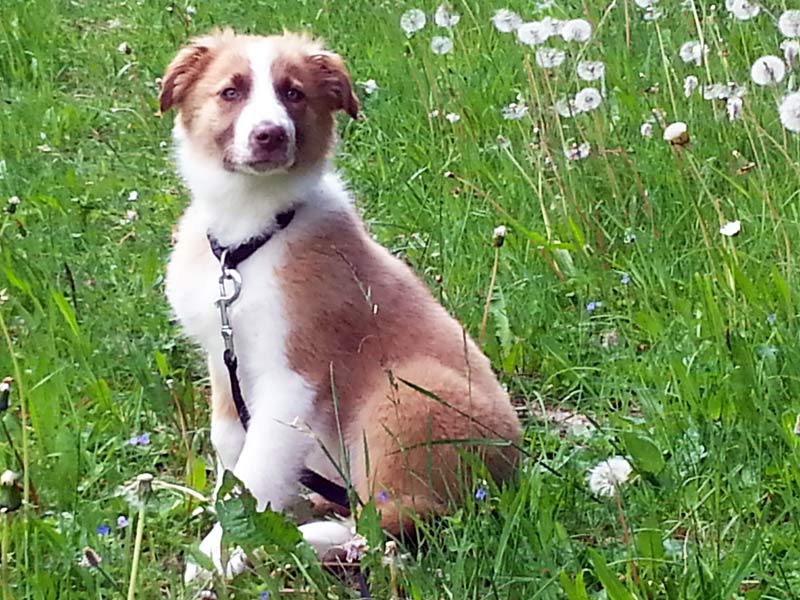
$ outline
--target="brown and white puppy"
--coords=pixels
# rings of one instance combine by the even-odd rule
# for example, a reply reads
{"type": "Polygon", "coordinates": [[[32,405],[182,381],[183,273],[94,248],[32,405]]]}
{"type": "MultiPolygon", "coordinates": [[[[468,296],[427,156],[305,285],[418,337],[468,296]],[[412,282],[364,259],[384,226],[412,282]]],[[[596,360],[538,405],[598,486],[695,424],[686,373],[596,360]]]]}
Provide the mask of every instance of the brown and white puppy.
{"type": "MultiPolygon", "coordinates": [[[[222,469],[231,469],[256,496],[259,508],[285,509],[298,493],[298,472],[306,465],[337,481],[340,475],[319,447],[319,439],[346,470],[360,499],[376,498],[384,528],[395,534],[412,526],[412,516],[438,515],[461,496],[468,471],[460,462],[464,450],[479,454],[497,481],[510,477],[518,454],[511,443],[519,440],[520,428],[514,411],[484,355],[408,267],[371,239],[329,160],[335,137],[334,114],[340,109],[355,118],[360,108],[342,59],[305,35],[247,36],[223,30],[194,40],[177,54],[162,79],[161,110],[178,109],[174,132],[178,168],[193,196],[178,226],[177,241],[167,271],[167,296],[184,329],[207,353],[212,386],[211,437],[222,469]],[[231,310],[242,392],[252,418],[246,432],[237,417],[224,364],[217,299],[220,267],[206,240],[209,232],[223,245],[238,245],[274,226],[276,215],[293,207],[294,220],[239,266],[244,288],[231,310]]],[[[303,534],[317,548],[343,541],[351,534],[346,527],[322,522],[303,525],[303,534]]],[[[217,525],[200,546],[220,568],[220,529],[217,525]]],[[[190,564],[186,576],[192,579],[198,569],[190,564]]],[[[242,565],[228,565],[229,575],[242,565]]]]}

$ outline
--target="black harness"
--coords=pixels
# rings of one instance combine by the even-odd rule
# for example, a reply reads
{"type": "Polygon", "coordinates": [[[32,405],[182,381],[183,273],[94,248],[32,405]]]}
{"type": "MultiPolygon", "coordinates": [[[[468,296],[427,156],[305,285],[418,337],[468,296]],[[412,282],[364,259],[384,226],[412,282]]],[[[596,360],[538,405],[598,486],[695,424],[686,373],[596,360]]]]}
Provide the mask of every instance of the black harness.
{"type": "MultiPolygon", "coordinates": [[[[237,374],[238,363],[233,344],[233,332],[226,309],[238,298],[242,283],[237,267],[251,256],[279,232],[287,227],[295,217],[295,209],[291,209],[276,215],[274,227],[236,246],[223,246],[208,232],[208,239],[212,252],[219,261],[222,269],[220,280],[220,298],[217,302],[220,312],[222,324],[221,332],[225,346],[223,360],[229,375],[232,396],[240,422],[244,430],[248,430],[250,419],[250,413],[243,397],[237,374]],[[229,296],[226,287],[228,281],[234,285],[234,292],[229,296]]],[[[300,474],[299,480],[302,485],[331,502],[345,509],[349,509],[350,504],[347,489],[305,467],[300,474]]]]}

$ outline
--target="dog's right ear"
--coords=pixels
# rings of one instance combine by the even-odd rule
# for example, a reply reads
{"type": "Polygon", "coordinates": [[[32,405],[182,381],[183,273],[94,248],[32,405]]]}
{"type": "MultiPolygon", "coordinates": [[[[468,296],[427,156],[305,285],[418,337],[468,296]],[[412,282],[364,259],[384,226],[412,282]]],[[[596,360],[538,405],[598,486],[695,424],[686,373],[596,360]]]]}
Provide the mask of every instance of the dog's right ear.
{"type": "Polygon", "coordinates": [[[187,46],[182,48],[168,66],[163,76],[159,101],[160,109],[162,113],[175,106],[179,107],[186,98],[189,92],[211,60],[216,39],[212,36],[193,39],[187,46]]]}

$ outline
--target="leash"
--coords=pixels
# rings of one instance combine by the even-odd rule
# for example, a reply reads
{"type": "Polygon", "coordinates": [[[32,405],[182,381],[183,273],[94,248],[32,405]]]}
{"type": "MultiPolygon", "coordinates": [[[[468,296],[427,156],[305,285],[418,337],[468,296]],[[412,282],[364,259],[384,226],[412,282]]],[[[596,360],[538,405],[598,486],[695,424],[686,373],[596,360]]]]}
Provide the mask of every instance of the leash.
{"type": "MultiPolygon", "coordinates": [[[[224,344],[223,360],[229,376],[232,396],[241,425],[246,432],[250,422],[250,413],[243,397],[237,373],[238,363],[235,352],[233,330],[228,310],[238,298],[241,292],[243,281],[237,267],[263,246],[276,234],[287,227],[293,221],[296,211],[291,209],[276,215],[275,226],[261,234],[233,247],[221,245],[209,232],[207,236],[211,250],[220,263],[221,273],[219,280],[220,298],[215,302],[220,311],[221,333],[224,344]],[[228,293],[229,283],[232,287],[232,293],[228,293]]],[[[305,467],[300,474],[299,480],[302,485],[342,508],[349,510],[350,506],[347,490],[336,483],[305,467]]]]}

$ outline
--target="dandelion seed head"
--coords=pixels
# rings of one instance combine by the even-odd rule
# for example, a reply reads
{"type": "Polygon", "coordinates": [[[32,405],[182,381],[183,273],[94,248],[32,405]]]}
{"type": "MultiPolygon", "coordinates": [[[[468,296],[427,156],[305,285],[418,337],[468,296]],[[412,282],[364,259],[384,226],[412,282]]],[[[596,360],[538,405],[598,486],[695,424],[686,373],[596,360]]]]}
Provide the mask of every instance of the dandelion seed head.
{"type": "Polygon", "coordinates": [[[738,219],[734,221],[726,222],[719,230],[720,234],[727,237],[731,237],[735,236],[740,233],[741,229],[741,223],[738,219]]]}
{"type": "Polygon", "coordinates": [[[779,57],[771,55],[761,57],[754,62],[751,69],[751,78],[753,82],[760,86],[773,85],[779,83],[784,79],[786,72],[786,67],[783,61],[779,57]]]}
{"type": "Polygon", "coordinates": [[[521,43],[529,45],[540,45],[548,41],[551,35],[551,31],[548,26],[541,22],[530,22],[520,25],[516,32],[517,38],[521,43]]]}
{"type": "Polygon", "coordinates": [[[698,41],[688,41],[681,46],[679,53],[680,58],[686,63],[692,63],[699,66],[703,64],[708,53],[708,47],[704,44],[698,41]]]}
{"type": "Polygon", "coordinates": [[[450,112],[445,115],[445,119],[452,124],[454,124],[460,121],[461,117],[457,114],[450,112]]]}
{"type": "Polygon", "coordinates": [[[592,32],[592,26],[586,19],[573,19],[564,23],[560,33],[563,39],[568,42],[576,42],[585,43],[591,38],[592,32]]]}
{"type": "Polygon", "coordinates": [[[693,75],[690,75],[685,78],[684,83],[684,94],[687,98],[691,97],[698,86],[699,85],[699,81],[697,77],[693,75]]]}
{"type": "Polygon", "coordinates": [[[18,205],[22,202],[21,201],[19,197],[15,195],[15,196],[10,197],[7,201],[9,205],[14,206],[18,205]]]}
{"type": "Polygon", "coordinates": [[[650,9],[658,4],[659,0],[635,0],[635,4],[640,8],[645,9],[650,9]]]}
{"type": "Polygon", "coordinates": [[[369,79],[359,84],[367,95],[371,95],[375,93],[379,88],[375,80],[373,79],[369,79]]]}
{"type": "Polygon", "coordinates": [[[491,20],[497,30],[503,33],[510,33],[516,30],[521,26],[523,22],[520,16],[514,12],[507,9],[497,9],[491,20]]]}
{"type": "Polygon", "coordinates": [[[14,471],[7,469],[0,475],[0,485],[7,487],[13,486],[17,483],[18,479],[17,475],[14,471]]]}
{"type": "Polygon", "coordinates": [[[800,90],[784,96],[779,106],[779,112],[780,120],[784,128],[793,132],[800,132],[800,90]]]}
{"type": "Polygon", "coordinates": [[[794,9],[784,11],[780,16],[778,20],[778,29],[783,36],[787,38],[796,38],[800,37],[800,10],[794,9]]]}
{"type": "Polygon", "coordinates": [[[505,120],[519,120],[525,117],[528,113],[529,107],[523,102],[518,102],[516,103],[511,103],[503,108],[501,112],[502,115],[505,120]]]}
{"type": "Polygon", "coordinates": [[[654,7],[650,7],[645,10],[642,16],[644,21],[655,21],[659,19],[663,16],[663,12],[659,9],[654,7]]]}
{"type": "Polygon", "coordinates": [[[785,61],[789,67],[794,67],[797,63],[800,56],[800,41],[796,40],[785,40],[780,44],[780,48],[783,52],[785,61]]]}
{"type": "Polygon", "coordinates": [[[663,139],[675,145],[683,145],[687,143],[689,139],[688,134],[688,128],[685,122],[674,122],[667,126],[663,134],[663,139]]]}
{"type": "Polygon", "coordinates": [[[725,7],[737,20],[749,20],[757,16],[760,12],[760,7],[757,3],[751,2],[748,0],[726,0],[725,7]]]}
{"type": "Polygon", "coordinates": [[[544,26],[549,29],[551,36],[556,36],[561,35],[562,30],[565,24],[565,21],[555,18],[549,16],[545,16],[541,21],[544,26]]]}
{"type": "Polygon", "coordinates": [[[612,497],[616,495],[621,487],[627,482],[631,475],[633,470],[629,461],[623,457],[619,456],[615,456],[599,463],[589,471],[587,480],[590,491],[595,495],[601,497],[612,497]]]}
{"type": "Polygon", "coordinates": [[[434,36],[431,41],[431,50],[434,54],[439,55],[443,55],[448,53],[452,51],[453,47],[453,42],[451,38],[440,36],[434,36]]]}
{"type": "Polygon", "coordinates": [[[576,94],[574,102],[575,106],[579,112],[586,112],[594,110],[598,108],[602,102],[602,95],[598,89],[590,87],[588,87],[583,89],[576,94]]]}
{"type": "Polygon", "coordinates": [[[653,127],[651,123],[643,123],[640,127],[640,133],[643,137],[648,138],[652,137],[653,131],[653,127]]]}
{"type": "Polygon", "coordinates": [[[581,61],[576,68],[576,73],[579,78],[585,81],[593,81],[602,79],[605,74],[605,63],[601,61],[581,61]]]}
{"type": "Polygon", "coordinates": [[[732,97],[727,99],[726,104],[726,110],[729,120],[730,121],[734,121],[740,117],[741,115],[743,104],[743,100],[738,97],[732,97]]]}
{"type": "Polygon", "coordinates": [[[456,26],[460,20],[460,15],[452,13],[449,11],[445,4],[441,4],[437,9],[434,15],[434,22],[437,26],[450,29],[456,26]]]}
{"type": "Polygon", "coordinates": [[[538,48],[535,55],[536,63],[543,68],[555,68],[561,65],[564,61],[566,57],[566,53],[562,50],[549,47],[538,48]]]}
{"type": "Polygon", "coordinates": [[[426,17],[424,12],[419,9],[412,9],[407,11],[401,16],[400,25],[409,37],[426,26],[426,17]]]}
{"type": "Polygon", "coordinates": [[[128,201],[133,202],[137,201],[139,196],[138,191],[134,190],[129,193],[128,197],[128,201]]]}
{"type": "Polygon", "coordinates": [[[567,98],[557,100],[553,107],[554,109],[561,117],[568,118],[572,117],[580,113],[573,98],[565,99],[567,98]]]}
{"type": "Polygon", "coordinates": [[[573,143],[570,147],[564,149],[564,153],[566,158],[571,161],[576,161],[588,158],[591,152],[591,146],[587,141],[580,144],[573,143]]]}
{"type": "Polygon", "coordinates": [[[131,49],[128,43],[123,41],[123,42],[119,44],[117,48],[117,52],[124,54],[129,54],[131,53],[131,49]]]}

